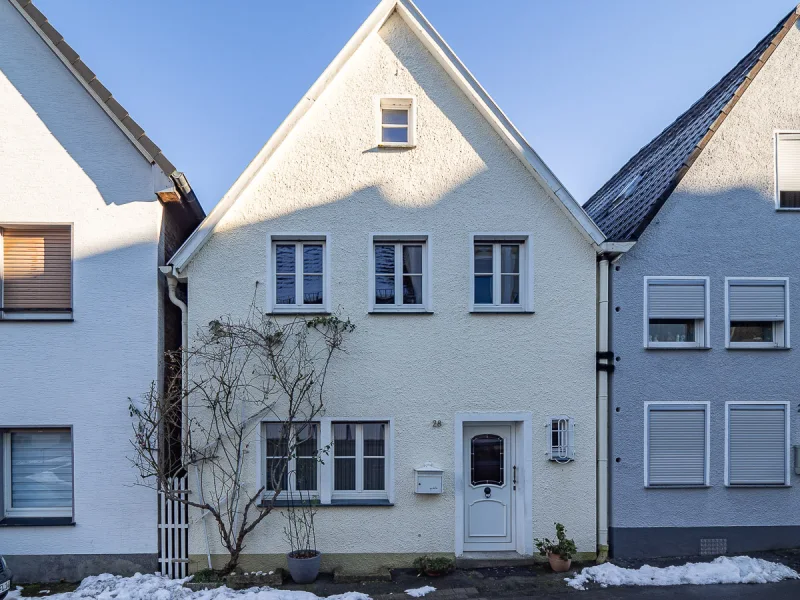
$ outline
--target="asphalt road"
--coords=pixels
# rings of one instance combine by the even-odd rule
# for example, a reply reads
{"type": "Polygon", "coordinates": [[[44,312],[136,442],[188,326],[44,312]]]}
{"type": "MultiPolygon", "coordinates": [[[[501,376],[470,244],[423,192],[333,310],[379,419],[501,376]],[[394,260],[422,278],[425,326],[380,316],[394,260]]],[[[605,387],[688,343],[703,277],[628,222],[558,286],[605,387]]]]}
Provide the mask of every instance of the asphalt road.
{"type": "Polygon", "coordinates": [[[557,593],[553,594],[510,597],[506,600],[539,599],[570,599],[585,598],[589,600],[628,600],[634,598],[638,600],[695,599],[712,599],[725,600],[730,599],[763,600],[800,600],[800,580],[788,580],[783,582],[768,584],[712,585],[697,586],[691,585],[660,587],[613,587],[570,593],[557,593]]]}

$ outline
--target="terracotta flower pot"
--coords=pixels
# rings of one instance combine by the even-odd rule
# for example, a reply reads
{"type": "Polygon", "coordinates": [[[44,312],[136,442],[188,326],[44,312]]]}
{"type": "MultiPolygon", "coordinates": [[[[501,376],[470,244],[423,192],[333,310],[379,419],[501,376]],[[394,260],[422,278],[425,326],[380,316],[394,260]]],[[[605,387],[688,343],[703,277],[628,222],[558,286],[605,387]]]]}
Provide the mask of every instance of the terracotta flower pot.
{"type": "Polygon", "coordinates": [[[560,555],[552,553],[548,553],[548,560],[552,570],[558,573],[565,572],[570,569],[571,563],[571,559],[562,559],[560,555]]]}

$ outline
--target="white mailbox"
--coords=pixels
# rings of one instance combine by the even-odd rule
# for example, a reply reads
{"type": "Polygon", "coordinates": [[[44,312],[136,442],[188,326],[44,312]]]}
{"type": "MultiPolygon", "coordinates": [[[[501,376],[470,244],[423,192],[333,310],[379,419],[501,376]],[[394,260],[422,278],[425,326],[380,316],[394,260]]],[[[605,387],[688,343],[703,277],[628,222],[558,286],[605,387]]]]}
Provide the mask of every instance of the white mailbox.
{"type": "Polygon", "coordinates": [[[443,470],[428,462],[421,467],[415,468],[415,492],[419,494],[441,494],[442,490],[443,470]]]}

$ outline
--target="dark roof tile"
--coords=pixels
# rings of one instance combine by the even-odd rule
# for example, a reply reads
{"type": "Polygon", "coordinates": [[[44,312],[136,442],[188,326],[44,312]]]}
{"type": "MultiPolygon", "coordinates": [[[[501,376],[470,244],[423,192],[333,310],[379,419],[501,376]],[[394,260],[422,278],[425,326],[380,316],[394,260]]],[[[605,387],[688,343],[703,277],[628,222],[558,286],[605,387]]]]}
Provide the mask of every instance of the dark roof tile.
{"type": "Polygon", "coordinates": [[[700,99],[633,157],[585,203],[584,208],[609,240],[619,241],[635,240],[644,230],[713,135],[778,43],[797,19],[797,13],[794,9],[729,72],[700,99]],[[621,198],[623,191],[638,176],[643,177],[626,198],[621,198]]]}

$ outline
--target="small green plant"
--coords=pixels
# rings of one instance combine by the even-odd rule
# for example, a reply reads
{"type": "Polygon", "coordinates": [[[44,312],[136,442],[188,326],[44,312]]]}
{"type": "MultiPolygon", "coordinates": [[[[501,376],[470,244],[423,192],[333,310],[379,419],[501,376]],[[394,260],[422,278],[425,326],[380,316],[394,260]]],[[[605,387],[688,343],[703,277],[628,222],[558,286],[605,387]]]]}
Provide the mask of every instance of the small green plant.
{"type": "Polygon", "coordinates": [[[192,583],[204,583],[215,582],[219,580],[219,574],[215,570],[206,568],[207,569],[202,569],[194,573],[192,579],[192,583]]]}
{"type": "Polygon", "coordinates": [[[425,555],[415,559],[413,563],[414,568],[421,574],[432,576],[442,575],[450,572],[455,567],[452,559],[445,557],[434,557],[425,555]]]}
{"type": "Polygon", "coordinates": [[[558,555],[565,560],[570,560],[577,551],[576,545],[572,539],[566,537],[566,530],[565,526],[559,523],[555,523],[556,531],[556,540],[554,541],[547,538],[535,540],[535,544],[539,552],[542,556],[546,556],[550,554],[558,555]]]}

